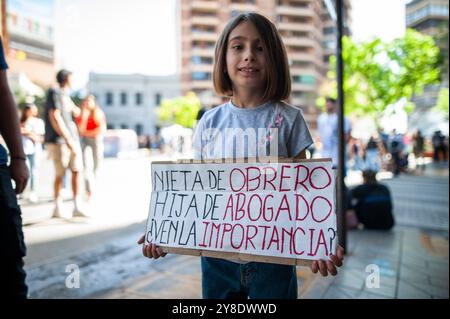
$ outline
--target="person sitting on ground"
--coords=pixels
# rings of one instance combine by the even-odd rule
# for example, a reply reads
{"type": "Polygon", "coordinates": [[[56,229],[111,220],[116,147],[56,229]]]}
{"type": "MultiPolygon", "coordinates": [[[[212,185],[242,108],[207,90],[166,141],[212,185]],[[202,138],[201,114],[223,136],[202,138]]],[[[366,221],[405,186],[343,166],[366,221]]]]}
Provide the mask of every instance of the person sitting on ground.
{"type": "Polygon", "coordinates": [[[393,227],[395,223],[392,211],[392,202],[390,192],[387,186],[384,185],[377,182],[376,176],[376,172],[371,170],[365,170],[363,173],[363,184],[356,187],[351,191],[352,207],[355,213],[359,223],[363,225],[365,229],[389,230],[393,227]]]}

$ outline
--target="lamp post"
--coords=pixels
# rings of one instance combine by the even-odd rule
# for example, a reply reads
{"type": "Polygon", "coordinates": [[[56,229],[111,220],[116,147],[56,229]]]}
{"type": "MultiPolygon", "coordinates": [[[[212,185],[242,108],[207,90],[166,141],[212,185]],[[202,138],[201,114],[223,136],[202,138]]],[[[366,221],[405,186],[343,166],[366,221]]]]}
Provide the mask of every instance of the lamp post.
{"type": "Polygon", "coordinates": [[[344,135],[344,102],[343,79],[344,71],[343,73],[342,47],[343,25],[344,25],[343,12],[343,0],[335,0],[334,3],[330,0],[325,0],[325,4],[331,17],[336,23],[337,32],[336,43],[336,50],[337,68],[336,72],[337,76],[337,101],[338,107],[337,111],[338,119],[338,147],[337,188],[336,193],[337,201],[337,227],[339,243],[344,249],[346,252],[347,244],[346,221],[345,209],[346,207],[345,203],[346,201],[344,178],[345,166],[345,143],[346,143],[344,135]]]}
{"type": "Polygon", "coordinates": [[[339,135],[338,154],[339,158],[338,163],[338,195],[339,193],[338,209],[341,217],[339,222],[338,229],[340,228],[340,232],[339,241],[341,246],[346,250],[347,246],[346,217],[345,208],[346,210],[346,199],[344,178],[345,176],[345,143],[346,143],[344,135],[344,95],[343,84],[344,72],[342,54],[343,19],[343,0],[336,0],[337,30],[337,78],[338,100],[337,98],[338,106],[338,129],[339,135]]]}

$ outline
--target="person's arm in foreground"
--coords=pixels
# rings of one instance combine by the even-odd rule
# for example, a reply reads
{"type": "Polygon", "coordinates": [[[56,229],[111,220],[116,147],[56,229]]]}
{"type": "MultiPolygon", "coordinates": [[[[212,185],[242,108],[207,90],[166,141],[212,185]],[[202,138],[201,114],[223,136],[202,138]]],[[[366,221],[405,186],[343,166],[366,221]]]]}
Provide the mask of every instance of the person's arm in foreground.
{"type": "Polygon", "coordinates": [[[23,148],[17,111],[14,100],[8,85],[7,78],[5,70],[0,70],[0,131],[5,141],[10,152],[11,158],[10,169],[11,177],[15,182],[16,186],[14,191],[18,194],[22,193],[26,186],[29,177],[29,173],[26,164],[26,157],[23,148]]]}
{"type": "MultiPolygon", "coordinates": [[[[311,265],[311,269],[313,273],[319,272],[323,276],[327,276],[329,272],[334,277],[337,273],[336,265],[338,267],[342,266],[344,257],[344,250],[339,244],[336,248],[336,255],[333,255],[329,258],[332,260],[323,261],[325,260],[314,260],[311,265]]],[[[299,159],[306,159],[306,151],[304,150],[294,157],[294,160],[299,159]]]]}

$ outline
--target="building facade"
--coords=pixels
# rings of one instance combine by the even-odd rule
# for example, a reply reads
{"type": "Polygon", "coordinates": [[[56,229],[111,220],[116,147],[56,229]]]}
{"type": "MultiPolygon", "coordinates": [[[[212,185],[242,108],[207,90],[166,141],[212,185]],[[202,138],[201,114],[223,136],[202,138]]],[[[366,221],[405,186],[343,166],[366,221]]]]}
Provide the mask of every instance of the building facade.
{"type": "Polygon", "coordinates": [[[0,35],[3,41],[7,40],[6,39],[5,34],[6,26],[4,26],[4,24],[6,21],[6,4],[5,0],[0,0],[0,35]]]}
{"type": "MultiPolygon", "coordinates": [[[[413,101],[416,105],[416,109],[409,119],[409,126],[412,128],[418,128],[430,135],[434,130],[439,129],[443,124],[438,114],[429,110],[436,105],[441,88],[448,87],[449,82],[448,61],[448,21],[449,5],[447,0],[414,0],[406,3],[406,27],[411,28],[433,37],[442,54],[444,64],[441,70],[441,83],[436,85],[431,85],[426,87],[422,95],[413,97],[413,101]]],[[[444,125],[448,126],[448,122],[444,125]]]]}
{"type": "Polygon", "coordinates": [[[97,101],[105,113],[109,129],[132,129],[140,136],[145,135],[149,136],[155,134],[157,122],[156,107],[159,106],[162,100],[181,96],[179,75],[161,76],[150,76],[139,74],[119,75],[90,73],[87,87],[89,92],[96,96],[97,101]]]}
{"type": "Polygon", "coordinates": [[[53,6],[52,2],[38,2],[34,1],[32,5],[24,0],[8,1],[2,0],[2,4],[6,2],[4,6],[6,10],[6,26],[7,34],[8,62],[11,72],[16,73],[23,73],[33,82],[42,87],[49,87],[54,81],[55,68],[54,67],[54,47],[53,24],[53,6]]]}
{"type": "Polygon", "coordinates": [[[444,0],[415,0],[407,2],[406,6],[406,27],[413,28],[420,32],[433,36],[438,32],[441,25],[448,22],[448,1],[444,0]]]}
{"type": "MultiPolygon", "coordinates": [[[[314,129],[316,117],[319,112],[315,105],[315,101],[318,95],[319,89],[326,76],[329,56],[334,53],[336,34],[335,22],[327,12],[328,8],[324,1],[312,0],[180,0],[181,34],[181,84],[182,92],[192,91],[201,97],[214,91],[213,87],[212,76],[215,43],[226,24],[231,18],[243,12],[257,12],[267,17],[277,26],[287,50],[292,80],[292,91],[290,101],[293,105],[300,106],[310,127],[314,129]]],[[[213,94],[213,98],[208,100],[213,106],[221,103],[222,99],[213,94]]],[[[346,16],[349,17],[351,8],[349,1],[345,1],[346,16]]]]}
{"type": "Polygon", "coordinates": [[[448,69],[448,38],[446,41],[443,37],[448,37],[449,9],[449,4],[447,0],[413,0],[406,4],[406,28],[412,28],[422,33],[433,37],[441,51],[445,61],[446,68],[443,69],[444,73],[442,79],[444,83],[448,86],[448,76],[449,78],[448,69]]]}
{"type": "MultiPolygon", "coordinates": [[[[335,18],[336,20],[335,14],[329,11],[334,11],[336,5],[335,0],[329,1],[324,1],[324,10],[322,10],[321,19],[323,23],[322,33],[323,35],[322,48],[323,46],[323,54],[324,72],[326,73],[329,69],[329,60],[332,55],[335,55],[336,51],[337,28],[335,18]],[[328,7],[326,4],[327,2],[333,6],[334,7],[328,7]]],[[[343,31],[344,35],[351,35],[351,30],[350,26],[352,25],[351,6],[351,1],[343,1],[344,26],[343,31]]]]}

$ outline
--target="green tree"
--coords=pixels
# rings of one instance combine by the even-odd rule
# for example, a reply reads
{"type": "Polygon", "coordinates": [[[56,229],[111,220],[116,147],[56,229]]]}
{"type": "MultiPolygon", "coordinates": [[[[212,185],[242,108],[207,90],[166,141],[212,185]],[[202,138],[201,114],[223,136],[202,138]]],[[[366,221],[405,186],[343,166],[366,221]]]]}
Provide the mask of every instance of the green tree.
{"type": "Polygon", "coordinates": [[[45,105],[45,98],[46,100],[45,94],[41,95],[30,95],[21,88],[16,86],[12,86],[11,90],[15,99],[17,107],[21,110],[23,109],[26,104],[31,102],[35,104],[41,117],[43,116],[45,108],[44,103],[45,105]]]}
{"type": "Polygon", "coordinates": [[[442,21],[438,26],[436,34],[435,33],[434,38],[436,45],[440,48],[440,52],[438,60],[438,65],[441,71],[441,82],[448,81],[449,71],[449,43],[448,22],[442,21]]]}
{"type": "Polygon", "coordinates": [[[432,110],[441,113],[448,121],[449,117],[449,88],[442,88],[439,93],[439,94],[436,105],[432,110]]]}
{"type": "Polygon", "coordinates": [[[184,127],[193,128],[195,123],[196,118],[201,105],[200,101],[196,95],[192,92],[188,92],[185,96],[178,97],[173,99],[164,99],[161,104],[157,109],[159,124],[162,125],[178,124],[184,127]]]}
{"type": "MultiPolygon", "coordinates": [[[[406,111],[411,111],[414,106],[410,99],[414,96],[422,94],[424,86],[435,83],[439,80],[439,70],[437,66],[439,50],[430,36],[424,35],[409,28],[403,37],[385,43],[378,39],[359,44],[348,37],[343,37],[344,88],[346,113],[352,113],[358,115],[369,115],[376,119],[390,105],[403,99],[407,100],[406,111]]],[[[331,56],[330,61],[331,70],[327,75],[331,82],[330,91],[325,93],[333,97],[337,96],[336,74],[335,70],[336,62],[336,56],[331,56]]]]}

